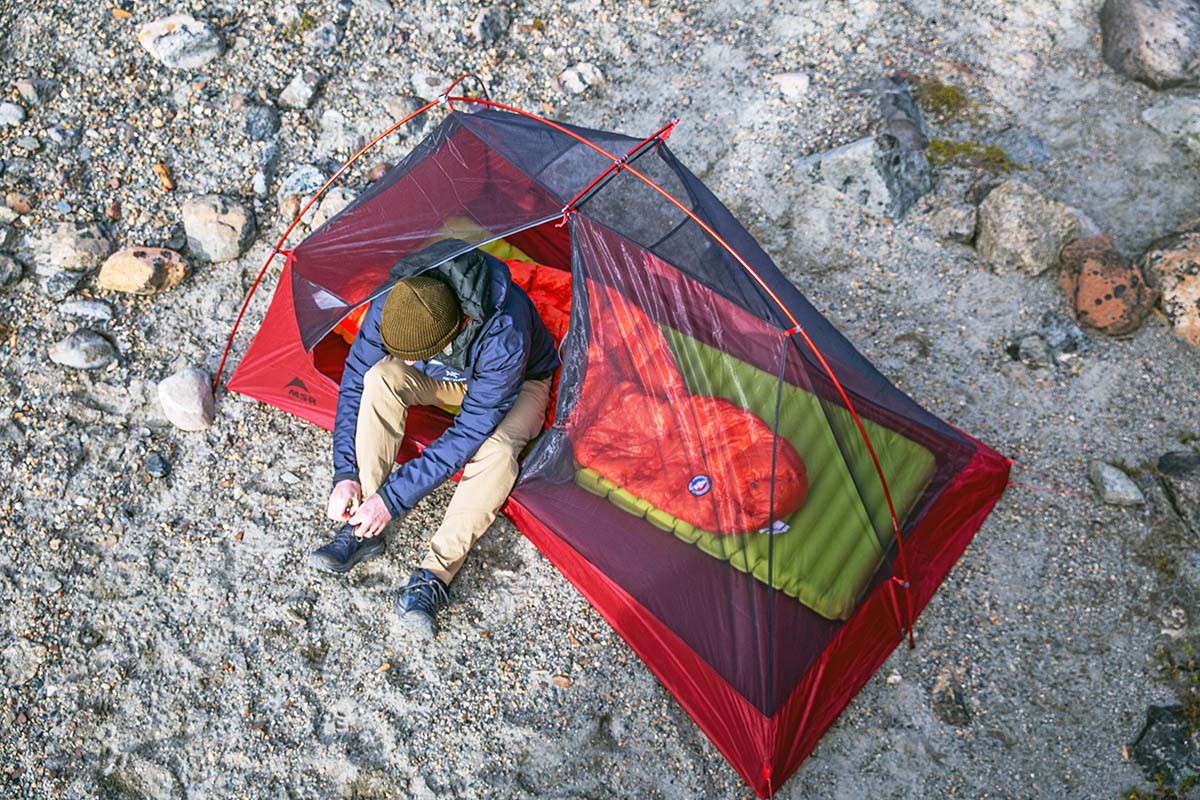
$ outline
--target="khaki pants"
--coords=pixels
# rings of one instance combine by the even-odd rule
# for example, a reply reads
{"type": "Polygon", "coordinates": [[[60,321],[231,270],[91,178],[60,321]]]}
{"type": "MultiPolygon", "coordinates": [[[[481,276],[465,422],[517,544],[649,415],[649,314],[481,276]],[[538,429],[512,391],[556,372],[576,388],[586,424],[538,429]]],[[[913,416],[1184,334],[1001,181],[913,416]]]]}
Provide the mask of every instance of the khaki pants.
{"type": "MultiPolygon", "coordinates": [[[[472,545],[491,524],[515,483],[518,473],[518,456],[527,443],[542,430],[549,394],[550,380],[525,381],[512,409],[464,467],[462,478],[454,493],[442,523],[429,542],[429,549],[420,564],[448,585],[462,565],[472,545]]],[[[366,373],[356,429],[355,447],[364,499],[377,491],[385,483],[395,463],[404,434],[407,409],[413,405],[460,405],[466,393],[466,383],[439,381],[393,357],[387,355],[366,373]]]]}

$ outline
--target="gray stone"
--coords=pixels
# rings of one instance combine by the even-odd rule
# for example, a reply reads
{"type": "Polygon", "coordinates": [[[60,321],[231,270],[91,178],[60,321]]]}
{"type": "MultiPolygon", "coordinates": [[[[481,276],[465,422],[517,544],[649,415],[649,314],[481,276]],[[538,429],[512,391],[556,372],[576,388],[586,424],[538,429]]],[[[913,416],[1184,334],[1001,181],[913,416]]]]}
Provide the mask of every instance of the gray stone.
{"type": "Polygon", "coordinates": [[[189,200],[183,205],[182,212],[188,247],[193,254],[206,261],[215,262],[231,261],[240,257],[253,243],[256,232],[255,218],[253,211],[235,200],[217,195],[207,195],[189,200]]]}
{"type": "Polygon", "coordinates": [[[1021,337],[1009,345],[1009,352],[1015,359],[1032,368],[1044,368],[1053,366],[1055,361],[1053,351],[1042,337],[1036,334],[1028,334],[1021,337]]]}
{"type": "Polygon", "coordinates": [[[940,669],[931,692],[931,709],[934,716],[944,723],[958,727],[966,726],[971,722],[972,716],[965,701],[961,673],[949,664],[940,669]]]}
{"type": "Polygon", "coordinates": [[[78,143],[80,139],[80,133],[78,129],[69,127],[62,125],[54,125],[47,130],[47,135],[51,142],[58,148],[64,150],[74,148],[78,143]]]}
{"type": "Polygon", "coordinates": [[[894,137],[883,136],[876,138],[868,137],[837,148],[802,159],[797,165],[799,174],[807,177],[815,183],[831,187],[854,201],[871,215],[900,218],[910,209],[918,198],[932,189],[933,179],[929,163],[923,152],[906,148],[894,137]]]}
{"type": "Polygon", "coordinates": [[[43,293],[52,300],[61,301],[75,291],[83,281],[84,273],[67,270],[55,270],[47,274],[42,273],[39,265],[39,275],[43,275],[42,288],[43,293]]]}
{"type": "Polygon", "coordinates": [[[52,346],[49,352],[49,357],[54,363],[75,369],[86,370],[98,369],[108,366],[115,359],[115,350],[110,342],[97,332],[85,328],[72,333],[52,346]]]}
{"type": "Polygon", "coordinates": [[[807,95],[811,82],[810,76],[803,72],[786,72],[770,76],[769,80],[786,99],[795,102],[807,95]]]}
{"type": "Polygon", "coordinates": [[[882,78],[868,83],[861,88],[863,94],[876,97],[879,105],[879,112],[884,124],[883,132],[893,137],[904,147],[910,150],[922,150],[928,145],[928,131],[918,107],[906,83],[898,79],[882,78]]]}
{"type": "Polygon", "coordinates": [[[211,379],[207,372],[197,368],[187,368],[175,373],[158,384],[158,397],[165,414],[171,423],[182,430],[189,431],[199,431],[210,427],[214,420],[214,406],[211,379]]]}
{"type": "Polygon", "coordinates": [[[313,70],[304,69],[297,73],[279,95],[279,102],[286,107],[294,109],[305,109],[310,106],[320,86],[321,77],[319,73],[313,70]]]}
{"type": "Polygon", "coordinates": [[[326,22],[305,33],[304,38],[305,45],[314,51],[321,53],[327,53],[335,48],[342,38],[342,29],[333,22],[326,22]]]}
{"type": "Polygon", "coordinates": [[[1019,269],[1031,275],[1039,275],[1057,264],[1062,248],[1075,237],[1078,228],[1074,216],[1064,204],[1045,198],[1032,187],[1018,180],[1008,180],[990,192],[980,205],[975,246],[981,259],[994,273],[1003,274],[1012,269],[1019,269]]]}
{"type": "Polygon", "coordinates": [[[144,467],[146,471],[151,477],[158,478],[164,478],[170,475],[171,468],[170,463],[160,454],[156,452],[152,452],[146,456],[144,467]]]}
{"type": "Polygon", "coordinates": [[[302,165],[284,177],[277,193],[277,202],[282,206],[287,198],[301,198],[309,196],[318,190],[326,181],[326,176],[318,167],[311,165],[302,165]]]}
{"type": "Polygon", "coordinates": [[[1195,154],[1200,155],[1200,97],[1190,96],[1174,96],[1143,111],[1141,117],[1146,124],[1160,134],[1169,139],[1181,143],[1195,154]]]}
{"type": "Polygon", "coordinates": [[[186,14],[176,14],[149,23],[142,27],[136,38],[151,56],[168,67],[180,69],[193,69],[203,66],[223,54],[225,47],[224,41],[220,34],[210,26],[186,14]]]}
{"type": "Polygon", "coordinates": [[[1145,501],[1143,494],[1136,484],[1121,470],[1116,467],[1101,461],[1093,461],[1089,469],[1089,477],[1101,500],[1106,504],[1126,507],[1142,505],[1145,501]]]}
{"type": "Polygon", "coordinates": [[[1200,453],[1189,451],[1178,451],[1165,453],[1157,462],[1157,471],[1161,477],[1172,505],[1188,527],[1195,533],[1200,534],[1200,453]]]}
{"type": "Polygon", "coordinates": [[[52,79],[36,78],[28,78],[15,81],[15,86],[23,99],[31,106],[43,105],[57,97],[61,90],[61,82],[52,79]]]}
{"type": "Polygon", "coordinates": [[[280,121],[278,113],[274,108],[260,104],[251,104],[245,109],[243,129],[248,138],[253,141],[266,141],[274,137],[280,128],[280,121]]]}
{"type": "Polygon", "coordinates": [[[1189,774],[1200,773],[1200,738],[1190,732],[1190,726],[1180,706],[1149,706],[1146,722],[1137,739],[1129,749],[1132,760],[1141,767],[1146,779],[1171,785],[1189,774]]]}
{"type": "Polygon", "coordinates": [[[14,687],[22,686],[35,678],[40,668],[48,660],[48,650],[44,646],[23,638],[16,638],[0,652],[0,659],[3,663],[3,669],[6,682],[9,686],[14,687]]]}
{"type": "Polygon", "coordinates": [[[19,105],[10,102],[0,103],[0,127],[14,127],[22,123],[25,119],[26,114],[24,109],[19,105]]]}
{"type": "Polygon", "coordinates": [[[38,152],[41,148],[41,143],[36,137],[30,136],[23,136],[16,139],[13,143],[15,148],[24,151],[28,154],[38,152]]]}
{"type": "MultiPolygon", "coordinates": [[[[6,225],[15,221],[19,216],[18,212],[8,207],[9,206],[0,205],[0,224],[6,225]]],[[[1,242],[0,246],[5,246],[1,242]]]]}
{"type": "Polygon", "coordinates": [[[112,250],[112,244],[97,225],[62,222],[49,229],[45,229],[36,236],[32,243],[32,251],[37,265],[76,271],[86,271],[99,266],[112,250]]]}
{"type": "Polygon", "coordinates": [[[977,210],[975,206],[969,203],[953,203],[942,208],[933,215],[930,220],[930,227],[935,236],[942,240],[952,241],[965,244],[969,244],[974,240],[977,210]]]}
{"type": "Polygon", "coordinates": [[[1055,310],[1048,310],[1042,315],[1037,332],[1054,352],[1056,360],[1063,360],[1063,355],[1074,355],[1086,353],[1090,348],[1087,336],[1077,324],[1067,315],[1055,310]]]}
{"type": "Polygon", "coordinates": [[[333,109],[327,109],[322,114],[320,120],[320,133],[317,143],[317,151],[323,155],[332,152],[348,155],[357,151],[368,141],[367,136],[359,132],[351,121],[346,118],[342,113],[333,109]]]}
{"type": "Polygon", "coordinates": [[[1106,0],[1100,13],[1104,60],[1114,69],[1155,89],[1200,84],[1200,4],[1193,0],[1106,0]]]}
{"type": "Polygon", "coordinates": [[[24,272],[24,268],[22,264],[11,256],[0,253],[0,287],[5,287],[10,286],[20,280],[23,276],[24,272]]]}
{"type": "Polygon", "coordinates": [[[604,76],[598,67],[588,62],[581,62],[565,69],[557,78],[564,90],[571,94],[581,94],[589,88],[604,82],[604,76]]]}
{"type": "Polygon", "coordinates": [[[509,26],[509,16],[507,10],[498,6],[491,6],[477,15],[471,25],[471,33],[475,40],[485,47],[491,47],[501,36],[505,34],[509,26]]]}
{"type": "Polygon", "coordinates": [[[100,323],[111,321],[114,316],[113,308],[106,302],[95,300],[76,300],[63,303],[56,308],[60,315],[100,323]]]}

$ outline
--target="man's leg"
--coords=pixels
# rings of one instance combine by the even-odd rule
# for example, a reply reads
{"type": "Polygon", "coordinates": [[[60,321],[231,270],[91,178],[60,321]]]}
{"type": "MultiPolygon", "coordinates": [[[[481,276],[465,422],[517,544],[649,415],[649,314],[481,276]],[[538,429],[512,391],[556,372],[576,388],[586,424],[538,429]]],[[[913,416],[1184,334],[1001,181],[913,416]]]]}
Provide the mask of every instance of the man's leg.
{"type": "Polygon", "coordinates": [[[466,383],[437,381],[400,359],[386,356],[368,370],[365,376],[356,429],[355,444],[356,456],[364,499],[375,493],[386,481],[393,467],[403,439],[408,406],[416,405],[460,405],[466,392],[466,383]]]}
{"type": "Polygon", "coordinates": [[[464,467],[463,476],[454,494],[442,523],[430,542],[429,549],[420,567],[428,570],[448,585],[463,563],[472,545],[490,525],[511,491],[518,474],[518,456],[527,443],[541,431],[544,423],[550,387],[550,380],[526,381],[515,404],[491,436],[464,467]]]}

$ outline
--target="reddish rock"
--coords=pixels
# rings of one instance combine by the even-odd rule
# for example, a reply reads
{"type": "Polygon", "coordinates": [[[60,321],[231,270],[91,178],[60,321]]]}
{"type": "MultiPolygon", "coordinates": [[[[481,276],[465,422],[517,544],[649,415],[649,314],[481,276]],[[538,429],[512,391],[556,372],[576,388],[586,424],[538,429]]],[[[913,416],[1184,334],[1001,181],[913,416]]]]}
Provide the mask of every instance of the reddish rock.
{"type": "Polygon", "coordinates": [[[1141,269],[1117,251],[1109,237],[1098,235],[1076,240],[1063,248],[1060,258],[1062,269],[1060,283],[1075,311],[1077,320],[1081,324],[1109,335],[1128,334],[1137,329],[1153,308],[1157,295],[1141,269]]]}
{"type": "Polygon", "coordinates": [[[1155,240],[1138,263],[1161,293],[1161,306],[1174,331],[1194,346],[1200,347],[1200,218],[1176,232],[1155,240]]]}

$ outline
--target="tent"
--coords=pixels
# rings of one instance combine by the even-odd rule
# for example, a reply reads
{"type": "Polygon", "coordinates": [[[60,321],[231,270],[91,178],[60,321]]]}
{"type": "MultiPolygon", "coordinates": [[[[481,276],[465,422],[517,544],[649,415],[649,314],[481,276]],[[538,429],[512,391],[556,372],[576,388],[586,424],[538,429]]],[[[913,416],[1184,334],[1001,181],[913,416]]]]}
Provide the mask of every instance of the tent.
{"type": "MultiPolygon", "coordinates": [[[[396,166],[291,250],[275,249],[287,258],[269,309],[228,387],[331,429],[339,381],[356,310],[401,279],[483,245],[504,259],[547,320],[557,314],[563,364],[547,428],[526,454],[520,479],[503,511],[631,646],[759,797],[771,795],[795,771],[833,721],[896,646],[912,633],[912,624],[1006,488],[1010,461],[922,408],[881,375],[794,287],[731,214],[664,144],[675,122],[645,139],[558,123],[491,101],[448,94],[416,113],[445,105],[446,118],[396,166]]],[[[412,457],[454,422],[451,410],[420,408],[411,411],[401,459],[412,457]]]]}

